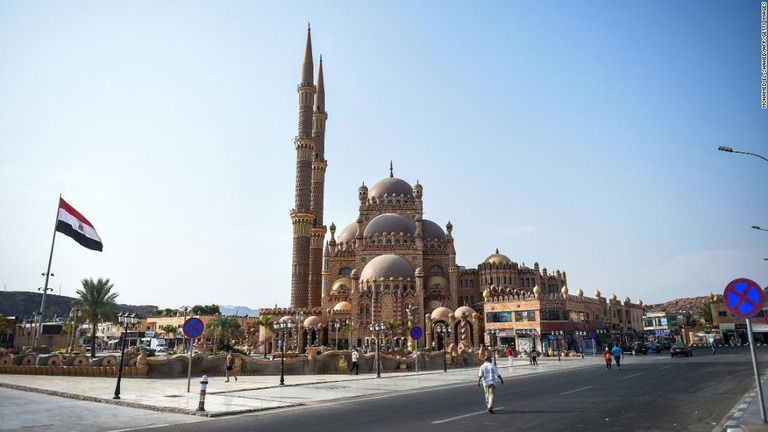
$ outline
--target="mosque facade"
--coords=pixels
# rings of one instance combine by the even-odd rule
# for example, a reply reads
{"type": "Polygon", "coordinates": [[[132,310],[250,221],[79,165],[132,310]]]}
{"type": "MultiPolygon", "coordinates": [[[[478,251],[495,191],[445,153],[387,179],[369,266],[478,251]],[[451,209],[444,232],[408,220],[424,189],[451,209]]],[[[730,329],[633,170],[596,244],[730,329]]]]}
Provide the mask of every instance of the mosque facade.
{"type": "MultiPolygon", "coordinates": [[[[286,348],[302,353],[310,346],[329,346],[341,349],[372,347],[376,337],[381,345],[394,349],[441,348],[445,345],[471,349],[490,344],[546,343],[552,331],[566,344],[584,332],[615,329],[620,336],[630,329],[642,329],[642,305],[616,301],[615,295],[608,301],[599,294],[585,302],[584,295],[568,295],[566,272],[558,270],[549,272],[537,263],[530,267],[516,263],[497,249],[475,268],[466,268],[456,263],[456,249],[451,222],[446,218],[442,224],[424,217],[425,189],[418,181],[411,183],[395,176],[392,161],[387,176],[367,186],[363,183],[358,189],[356,213],[351,212],[350,222],[339,229],[332,222],[329,228],[324,225],[323,209],[325,174],[328,164],[325,158],[325,127],[327,119],[322,60],[321,56],[315,84],[311,34],[308,29],[300,83],[297,88],[299,99],[298,135],[294,139],[296,154],[295,206],[291,211],[292,226],[291,307],[260,309],[260,316],[270,315],[277,321],[290,321],[295,324],[286,342],[286,348]],[[415,326],[421,329],[424,337],[414,339],[408,335],[415,326]],[[370,327],[382,323],[385,330],[375,333],[370,327]]],[[[266,353],[279,349],[273,333],[261,332],[261,347],[266,353]]]]}

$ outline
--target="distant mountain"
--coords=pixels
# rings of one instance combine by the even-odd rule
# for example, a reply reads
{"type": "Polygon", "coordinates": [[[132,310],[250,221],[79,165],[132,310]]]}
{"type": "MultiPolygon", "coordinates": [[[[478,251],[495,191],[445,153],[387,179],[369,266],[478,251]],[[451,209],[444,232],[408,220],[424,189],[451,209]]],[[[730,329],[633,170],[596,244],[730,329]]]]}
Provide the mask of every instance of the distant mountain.
{"type": "MultiPolygon", "coordinates": [[[[37,292],[17,291],[0,291],[0,316],[11,317],[17,317],[19,321],[32,321],[34,313],[40,310],[42,299],[42,293],[37,292]]],[[[75,298],[51,294],[47,294],[45,308],[45,321],[52,321],[57,317],[66,317],[71,311],[75,298]]],[[[126,311],[135,313],[141,316],[149,316],[157,310],[157,306],[136,306],[119,304],[117,308],[121,311],[126,311]]]]}
{"type": "Polygon", "coordinates": [[[676,299],[663,303],[650,305],[646,305],[646,312],[664,312],[685,311],[689,311],[693,312],[699,309],[703,305],[709,304],[711,301],[708,296],[699,296],[701,297],[683,298],[676,299]]]}
{"type": "Polygon", "coordinates": [[[256,319],[259,315],[259,311],[243,306],[220,305],[221,314],[227,316],[234,315],[243,316],[256,317],[256,319]]]}

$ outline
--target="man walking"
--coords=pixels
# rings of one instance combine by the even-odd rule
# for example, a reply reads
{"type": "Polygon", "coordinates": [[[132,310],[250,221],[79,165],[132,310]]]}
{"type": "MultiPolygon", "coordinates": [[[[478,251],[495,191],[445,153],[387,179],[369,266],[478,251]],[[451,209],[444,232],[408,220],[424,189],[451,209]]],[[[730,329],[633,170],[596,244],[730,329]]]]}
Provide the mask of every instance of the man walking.
{"type": "Polygon", "coordinates": [[[620,370],[620,362],[622,355],[622,350],[621,348],[618,344],[614,345],[614,346],[611,351],[614,357],[617,366],[617,370],[620,370]]]}
{"type": "Polygon", "coordinates": [[[488,356],[480,367],[478,376],[477,387],[480,387],[481,383],[483,384],[485,397],[485,402],[489,413],[494,414],[493,405],[495,390],[495,378],[497,378],[503,386],[503,380],[497,368],[492,361],[492,357],[488,356]]]}
{"type": "Polygon", "coordinates": [[[514,356],[514,352],[511,346],[506,347],[506,351],[508,359],[508,366],[512,366],[514,356]]]}
{"type": "Polygon", "coordinates": [[[359,353],[357,349],[358,348],[354,348],[352,352],[351,357],[352,362],[350,370],[350,375],[354,371],[357,376],[359,373],[359,363],[358,365],[359,357],[359,353]]]}

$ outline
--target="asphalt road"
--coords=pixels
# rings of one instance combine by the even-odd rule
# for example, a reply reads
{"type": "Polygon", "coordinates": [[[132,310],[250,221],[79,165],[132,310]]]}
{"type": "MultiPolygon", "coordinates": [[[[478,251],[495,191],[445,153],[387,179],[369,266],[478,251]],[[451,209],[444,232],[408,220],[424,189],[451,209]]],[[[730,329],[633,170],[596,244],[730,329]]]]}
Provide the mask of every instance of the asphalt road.
{"type": "MultiPolygon", "coordinates": [[[[496,415],[485,411],[482,391],[474,386],[474,382],[458,382],[449,386],[284,409],[183,425],[155,428],[154,431],[218,431],[355,430],[378,431],[404,430],[433,431],[483,429],[557,431],[712,431],[755,382],[749,350],[722,350],[714,356],[706,349],[695,349],[693,357],[670,358],[668,353],[626,358],[620,371],[597,367],[567,372],[520,377],[507,381],[497,390],[496,415]]],[[[762,355],[768,356],[768,349],[760,349],[762,355]]]]}

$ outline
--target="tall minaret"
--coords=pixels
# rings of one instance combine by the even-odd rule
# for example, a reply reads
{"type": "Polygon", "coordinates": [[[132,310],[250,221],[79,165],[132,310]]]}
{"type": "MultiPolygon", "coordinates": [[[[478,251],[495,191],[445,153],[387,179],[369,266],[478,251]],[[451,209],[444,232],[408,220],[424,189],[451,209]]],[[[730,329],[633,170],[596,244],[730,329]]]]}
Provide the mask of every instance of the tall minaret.
{"type": "Polygon", "coordinates": [[[311,30],[308,25],[307,39],[302,70],[302,77],[297,89],[299,96],[299,112],[298,135],[294,140],[296,151],[296,167],[295,206],[290,213],[293,227],[293,240],[291,286],[291,307],[296,308],[307,308],[309,298],[310,242],[314,220],[314,216],[311,209],[312,190],[312,164],[315,147],[312,135],[313,102],[316,90],[313,81],[313,65],[311,41],[311,30]]]}
{"type": "Polygon", "coordinates": [[[310,308],[317,308],[321,307],[322,292],[323,250],[326,228],[323,224],[324,196],[324,185],[327,162],[324,157],[325,126],[328,115],[325,109],[325,98],[322,56],[320,56],[320,60],[318,73],[313,116],[312,135],[314,143],[314,155],[312,163],[312,178],[311,207],[314,217],[314,221],[311,234],[311,240],[309,264],[310,273],[309,278],[309,295],[308,302],[310,308]]]}

